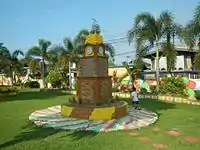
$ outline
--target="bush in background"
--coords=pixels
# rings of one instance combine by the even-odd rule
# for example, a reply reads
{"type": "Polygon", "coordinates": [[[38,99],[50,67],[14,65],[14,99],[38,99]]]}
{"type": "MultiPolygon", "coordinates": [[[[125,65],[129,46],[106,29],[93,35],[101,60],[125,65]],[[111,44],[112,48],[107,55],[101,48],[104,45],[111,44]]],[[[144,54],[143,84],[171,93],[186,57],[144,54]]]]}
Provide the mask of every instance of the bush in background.
{"type": "Polygon", "coordinates": [[[184,84],[182,80],[180,79],[182,78],[171,77],[167,77],[165,78],[164,78],[161,85],[160,84],[159,93],[162,94],[168,94],[182,96],[186,96],[186,84],[184,84]]]}
{"type": "Polygon", "coordinates": [[[57,70],[56,69],[52,69],[52,71],[51,69],[48,75],[47,74],[46,81],[47,83],[51,83],[54,88],[56,87],[60,87],[62,82],[61,82],[63,78],[62,77],[61,73],[57,70]]]}
{"type": "Polygon", "coordinates": [[[40,88],[40,84],[36,81],[28,81],[30,82],[26,82],[24,85],[25,88],[40,88]]]}
{"type": "Polygon", "coordinates": [[[5,93],[18,92],[17,88],[16,88],[12,86],[0,86],[0,93],[5,93]]]}

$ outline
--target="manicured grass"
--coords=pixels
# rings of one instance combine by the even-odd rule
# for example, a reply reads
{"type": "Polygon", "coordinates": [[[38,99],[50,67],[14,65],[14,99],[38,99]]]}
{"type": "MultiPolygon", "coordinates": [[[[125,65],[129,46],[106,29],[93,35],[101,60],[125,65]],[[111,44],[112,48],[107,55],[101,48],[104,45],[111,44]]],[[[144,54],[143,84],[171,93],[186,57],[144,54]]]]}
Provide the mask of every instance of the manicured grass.
{"type": "Polygon", "coordinates": [[[11,150],[15,149],[34,150],[56,150],[54,149],[63,150],[75,150],[128,150],[132,149],[137,150],[151,150],[156,149],[151,145],[159,143],[166,144],[170,150],[200,150],[200,142],[191,144],[183,140],[184,138],[190,136],[200,138],[200,108],[197,106],[182,104],[166,103],[161,101],[151,100],[141,100],[141,106],[158,113],[159,115],[159,119],[157,123],[148,127],[139,130],[123,131],[107,133],[94,133],[82,132],[62,131],[50,129],[43,129],[29,123],[28,118],[29,114],[36,110],[63,103],[67,101],[69,96],[56,92],[39,92],[34,90],[32,91],[25,91],[14,97],[0,98],[0,149],[6,149],[11,150]],[[167,134],[168,130],[176,129],[183,134],[178,136],[174,136],[167,134]],[[153,140],[148,141],[141,141],[137,139],[140,137],[148,137],[153,140]],[[132,136],[128,133],[135,132],[139,135],[132,136]],[[159,131],[152,131],[155,127],[161,130],[159,131]]]}

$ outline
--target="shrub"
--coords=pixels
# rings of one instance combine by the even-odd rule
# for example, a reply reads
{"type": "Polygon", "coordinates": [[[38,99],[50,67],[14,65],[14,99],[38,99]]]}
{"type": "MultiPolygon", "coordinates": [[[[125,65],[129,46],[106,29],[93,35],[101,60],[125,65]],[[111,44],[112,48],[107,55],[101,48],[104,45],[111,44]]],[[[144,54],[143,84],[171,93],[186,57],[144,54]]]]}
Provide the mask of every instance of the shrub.
{"type": "Polygon", "coordinates": [[[16,88],[11,86],[0,86],[0,93],[5,93],[18,92],[16,88]]]}
{"type": "Polygon", "coordinates": [[[198,90],[196,91],[195,92],[195,96],[197,100],[200,100],[200,91],[198,90]]]}
{"type": "Polygon", "coordinates": [[[117,87],[113,87],[112,90],[112,92],[118,92],[119,91],[117,87]]]}
{"type": "Polygon", "coordinates": [[[151,93],[155,94],[159,94],[158,93],[156,89],[156,86],[155,85],[151,85],[150,88],[151,93]]]}
{"type": "Polygon", "coordinates": [[[54,69],[56,70],[50,70],[50,71],[46,78],[46,82],[51,83],[53,87],[61,86],[62,75],[61,74],[58,70],[54,69]]]}
{"type": "Polygon", "coordinates": [[[28,81],[30,82],[26,82],[24,85],[24,87],[29,88],[40,88],[40,84],[36,81],[28,81]]]}
{"type": "Polygon", "coordinates": [[[181,78],[171,77],[166,77],[165,79],[164,77],[162,84],[160,86],[159,93],[164,94],[175,94],[179,96],[186,96],[186,85],[182,82],[181,78]]]}
{"type": "Polygon", "coordinates": [[[58,81],[62,80],[62,76],[60,72],[57,70],[50,70],[50,71],[46,78],[46,81],[50,83],[58,82],[58,81]]]}
{"type": "Polygon", "coordinates": [[[146,88],[141,88],[141,92],[140,90],[141,94],[147,94],[148,92],[146,88]]]}

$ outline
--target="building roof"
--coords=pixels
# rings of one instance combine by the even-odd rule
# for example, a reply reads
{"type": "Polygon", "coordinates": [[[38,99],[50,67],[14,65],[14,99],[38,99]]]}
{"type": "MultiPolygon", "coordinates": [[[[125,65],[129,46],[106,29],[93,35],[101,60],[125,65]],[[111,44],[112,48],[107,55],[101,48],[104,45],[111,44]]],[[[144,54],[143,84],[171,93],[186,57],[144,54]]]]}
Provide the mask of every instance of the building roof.
{"type": "MultiPolygon", "coordinates": [[[[176,44],[175,47],[178,52],[183,52],[196,53],[198,49],[199,48],[195,47],[192,49],[188,49],[190,48],[183,44],[176,44]]],[[[156,53],[155,48],[154,50],[148,51],[146,55],[147,56],[152,55],[156,53]]],[[[162,52],[161,48],[160,50],[159,48],[159,52],[162,52]]]]}

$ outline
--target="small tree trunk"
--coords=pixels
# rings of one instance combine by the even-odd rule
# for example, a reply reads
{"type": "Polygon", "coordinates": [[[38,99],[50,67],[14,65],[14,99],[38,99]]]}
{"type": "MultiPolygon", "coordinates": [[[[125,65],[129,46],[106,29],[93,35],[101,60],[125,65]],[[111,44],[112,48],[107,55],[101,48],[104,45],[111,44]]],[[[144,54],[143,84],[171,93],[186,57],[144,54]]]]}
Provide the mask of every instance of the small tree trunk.
{"type": "Polygon", "coordinates": [[[42,74],[41,72],[42,80],[42,88],[45,88],[45,71],[44,67],[45,65],[44,58],[42,58],[42,74]]]}
{"type": "Polygon", "coordinates": [[[158,39],[156,36],[156,82],[157,82],[156,86],[156,90],[159,91],[159,46],[158,39]]]}
{"type": "Polygon", "coordinates": [[[72,82],[71,73],[71,61],[69,59],[69,89],[71,93],[71,87],[72,83],[70,82],[72,82]]]}

